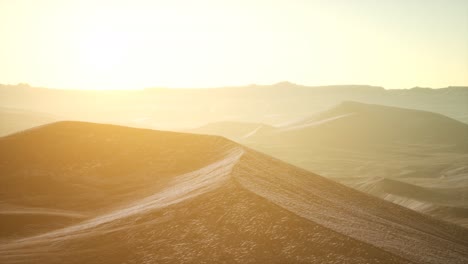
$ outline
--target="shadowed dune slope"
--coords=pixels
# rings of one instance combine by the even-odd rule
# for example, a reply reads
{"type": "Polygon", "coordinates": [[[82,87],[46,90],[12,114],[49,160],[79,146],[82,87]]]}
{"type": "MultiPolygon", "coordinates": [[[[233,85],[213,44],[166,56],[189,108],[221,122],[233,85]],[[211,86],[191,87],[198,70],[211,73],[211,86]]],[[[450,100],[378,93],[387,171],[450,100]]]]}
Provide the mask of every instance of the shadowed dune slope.
{"type": "Polygon", "coordinates": [[[0,180],[0,226],[9,225],[11,229],[1,232],[0,263],[199,263],[203,262],[282,263],[466,263],[468,259],[468,233],[466,229],[431,218],[385,201],[377,199],[247,148],[221,137],[156,131],[78,122],[60,122],[0,138],[0,166],[2,173],[0,180]],[[28,220],[24,225],[16,223],[15,217],[28,220]]]}
{"type": "Polygon", "coordinates": [[[465,227],[468,227],[468,209],[467,202],[468,191],[466,186],[459,186],[453,183],[454,187],[425,187],[409,183],[394,179],[385,179],[362,181],[359,183],[352,184],[352,179],[350,185],[357,189],[408,208],[421,212],[426,213],[434,217],[458,224],[465,227]]]}

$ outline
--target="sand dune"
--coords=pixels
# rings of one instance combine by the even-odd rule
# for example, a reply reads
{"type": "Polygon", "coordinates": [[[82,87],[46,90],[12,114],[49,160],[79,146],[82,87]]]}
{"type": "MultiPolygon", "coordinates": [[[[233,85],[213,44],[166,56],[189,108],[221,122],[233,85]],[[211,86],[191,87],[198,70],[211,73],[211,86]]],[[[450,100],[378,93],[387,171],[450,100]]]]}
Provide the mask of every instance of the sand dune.
{"type": "Polygon", "coordinates": [[[0,136],[3,136],[34,127],[45,124],[55,122],[61,119],[57,116],[49,114],[28,110],[0,107],[0,136]]]}
{"type": "MultiPolygon", "coordinates": [[[[422,111],[353,102],[343,102],[335,107],[313,116],[256,133],[247,138],[235,137],[224,133],[222,124],[206,126],[204,131],[214,134],[227,136],[236,141],[296,165],[323,175],[354,188],[409,208],[430,214],[438,218],[465,225],[468,219],[464,213],[464,208],[468,208],[468,200],[466,196],[468,185],[467,177],[468,143],[468,125],[438,114],[422,111]]],[[[261,124],[249,124],[250,128],[261,124]]],[[[234,123],[241,127],[243,123],[234,123]]]]}
{"type": "Polygon", "coordinates": [[[468,191],[467,186],[454,186],[449,188],[431,187],[424,187],[414,184],[403,182],[403,179],[398,180],[394,179],[382,179],[375,181],[363,181],[360,183],[349,184],[359,190],[369,193],[386,200],[411,209],[428,214],[432,216],[452,222],[466,227],[468,223],[468,201],[467,197],[468,191]]]}
{"type": "MultiPolygon", "coordinates": [[[[0,165],[3,171],[0,184],[2,196],[0,208],[5,211],[8,203],[23,207],[49,208],[43,212],[73,212],[84,216],[79,221],[62,226],[52,226],[55,221],[38,222],[41,232],[3,237],[0,252],[1,263],[191,263],[196,262],[289,263],[294,262],[333,263],[465,263],[468,259],[468,230],[426,216],[353,190],[220,137],[136,129],[115,126],[73,122],[61,122],[0,139],[0,165]]],[[[16,229],[17,235],[31,227],[18,225],[16,229]]]]}
{"type": "Polygon", "coordinates": [[[32,207],[26,207],[4,204],[0,205],[0,219],[1,223],[0,228],[0,240],[8,240],[16,238],[19,238],[30,235],[49,231],[55,229],[62,228],[72,224],[77,223],[87,218],[86,214],[71,211],[46,208],[32,207]]]}
{"type": "Polygon", "coordinates": [[[212,123],[193,129],[187,130],[191,133],[203,134],[214,135],[223,135],[223,136],[233,140],[242,140],[258,135],[256,134],[267,133],[275,129],[272,127],[267,125],[255,123],[229,122],[215,122],[217,123],[212,123]]]}
{"type": "Polygon", "coordinates": [[[333,108],[305,120],[280,128],[267,140],[286,141],[290,144],[296,142],[300,144],[314,144],[343,147],[349,145],[353,145],[361,147],[370,145],[399,144],[403,143],[410,144],[452,145],[464,152],[468,152],[468,125],[442,115],[424,111],[377,105],[373,105],[354,102],[344,102],[333,108]]]}
{"type": "Polygon", "coordinates": [[[264,142],[275,144],[281,143],[302,145],[311,144],[330,147],[341,147],[352,145],[359,146],[380,145],[402,143],[414,145],[427,144],[443,148],[447,146],[457,148],[461,151],[468,152],[468,125],[443,115],[425,111],[347,101],[346,101],[326,111],[321,112],[310,117],[283,124],[275,127],[268,126],[258,123],[224,122],[212,123],[190,131],[192,132],[219,135],[241,140],[243,134],[250,132],[248,141],[253,143],[264,142]],[[258,127],[262,128],[260,133],[255,131],[258,127]]]}
{"type": "Polygon", "coordinates": [[[417,185],[404,182],[393,179],[382,179],[376,184],[383,192],[405,197],[409,194],[411,194],[410,198],[413,198],[418,200],[447,206],[462,207],[466,204],[466,200],[468,192],[468,186],[455,186],[451,188],[441,188],[433,187],[433,188],[418,186],[417,185]]]}

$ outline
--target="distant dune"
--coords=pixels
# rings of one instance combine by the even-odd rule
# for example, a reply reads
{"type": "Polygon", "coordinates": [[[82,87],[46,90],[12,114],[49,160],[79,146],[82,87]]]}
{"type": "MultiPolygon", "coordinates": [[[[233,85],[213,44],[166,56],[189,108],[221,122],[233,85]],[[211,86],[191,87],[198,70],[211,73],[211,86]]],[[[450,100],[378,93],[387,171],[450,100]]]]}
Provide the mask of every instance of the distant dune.
{"type": "Polygon", "coordinates": [[[41,125],[58,121],[60,118],[51,114],[42,113],[28,110],[16,109],[0,107],[0,136],[2,136],[41,125]]]}
{"type": "Polygon", "coordinates": [[[468,153],[468,125],[439,114],[424,111],[346,101],[331,109],[320,113],[311,118],[280,128],[275,134],[279,140],[294,141],[302,143],[315,141],[316,144],[342,146],[351,144],[360,146],[365,145],[397,144],[402,143],[410,144],[453,145],[468,153]]]}
{"type": "Polygon", "coordinates": [[[448,117],[435,113],[417,110],[348,101],[346,101],[330,109],[316,114],[311,117],[292,122],[279,126],[273,127],[258,123],[226,122],[211,123],[196,129],[187,130],[191,132],[220,135],[236,139],[249,139],[245,141],[272,143],[295,144],[303,145],[308,144],[331,147],[355,147],[372,146],[377,147],[381,145],[394,144],[426,145],[453,148],[468,153],[468,125],[448,117]]]}
{"type": "Polygon", "coordinates": [[[468,198],[464,190],[468,190],[468,124],[431,112],[346,101],[318,114],[273,128],[253,130],[254,127],[266,127],[260,124],[230,123],[229,131],[241,130],[232,127],[236,124],[244,129],[248,128],[252,130],[247,138],[224,133],[223,123],[211,124],[194,131],[226,136],[241,143],[301,167],[328,177],[354,188],[418,211],[430,214],[435,217],[463,225],[468,227],[468,216],[465,212],[468,207],[468,198]]]}
{"type": "Polygon", "coordinates": [[[205,125],[198,128],[187,130],[192,133],[214,135],[221,135],[230,139],[235,140],[244,140],[250,137],[258,137],[258,134],[269,133],[276,131],[274,127],[262,124],[254,123],[230,122],[218,122],[205,125]]]}
{"type": "MultiPolygon", "coordinates": [[[[466,263],[468,259],[468,230],[448,223],[442,222],[391,203],[363,194],[220,137],[147,130],[79,122],[60,122],[0,138],[1,194],[0,212],[21,208],[23,212],[34,211],[28,224],[14,226],[15,230],[1,238],[0,263],[199,263],[203,262],[280,263],[312,262],[317,263],[466,263]],[[44,221],[35,217],[41,209],[46,216],[53,212],[77,216],[72,223],[64,220],[44,221]]],[[[22,215],[20,210],[14,214],[0,214],[0,223],[15,222],[14,217],[22,215]]]]}

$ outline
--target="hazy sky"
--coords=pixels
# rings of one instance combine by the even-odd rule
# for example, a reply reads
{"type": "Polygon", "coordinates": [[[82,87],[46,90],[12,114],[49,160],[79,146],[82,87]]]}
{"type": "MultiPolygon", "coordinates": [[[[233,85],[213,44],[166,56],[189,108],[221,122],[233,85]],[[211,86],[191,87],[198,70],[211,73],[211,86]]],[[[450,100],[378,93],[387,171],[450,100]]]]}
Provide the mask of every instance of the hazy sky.
{"type": "Polygon", "coordinates": [[[468,85],[468,0],[336,0],[234,1],[220,0],[154,1],[130,0],[126,1],[8,0],[0,0],[0,84],[26,82],[32,85],[59,88],[108,89],[139,88],[159,86],[174,87],[205,87],[252,84],[268,84],[286,80],[307,85],[342,84],[364,84],[379,85],[388,88],[409,88],[414,86],[441,87],[452,85],[468,85]]]}

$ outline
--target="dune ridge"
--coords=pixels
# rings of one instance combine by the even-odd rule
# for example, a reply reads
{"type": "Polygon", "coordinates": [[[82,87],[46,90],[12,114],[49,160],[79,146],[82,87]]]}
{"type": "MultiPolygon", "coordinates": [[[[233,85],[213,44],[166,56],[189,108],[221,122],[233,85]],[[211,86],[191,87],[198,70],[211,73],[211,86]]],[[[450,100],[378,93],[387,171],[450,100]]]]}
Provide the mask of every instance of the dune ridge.
{"type": "MultiPolygon", "coordinates": [[[[448,221],[468,227],[467,222],[468,216],[465,212],[467,207],[466,190],[468,186],[466,161],[468,157],[468,125],[448,117],[425,111],[362,103],[350,101],[345,101],[325,111],[275,128],[270,127],[256,131],[247,138],[242,138],[239,133],[225,133],[226,127],[221,123],[210,124],[197,130],[214,135],[221,135],[295,165],[319,174],[359,190],[412,209],[448,221]]],[[[230,123],[228,127],[230,132],[255,127],[261,127],[261,124],[230,123]]]]}
{"type": "MultiPolygon", "coordinates": [[[[1,150],[7,145],[10,151],[21,146],[25,141],[31,144],[49,135],[61,135],[52,143],[46,141],[45,149],[36,149],[16,160],[2,152],[2,165],[9,174],[19,177],[39,168],[47,169],[48,173],[34,176],[46,181],[53,180],[48,175],[55,171],[60,172],[60,168],[45,166],[50,162],[70,166],[65,161],[87,164],[91,160],[112,156],[113,165],[122,167],[109,173],[114,179],[129,186],[124,189],[120,186],[95,185],[95,190],[112,188],[106,199],[115,200],[117,205],[101,203],[102,210],[86,210],[72,200],[62,205],[73,207],[75,211],[91,214],[90,218],[69,226],[19,238],[7,239],[0,247],[0,263],[47,263],[122,262],[134,263],[155,262],[161,263],[220,262],[259,262],[282,263],[286,262],[347,263],[465,263],[468,259],[468,230],[423,215],[364,194],[220,137],[145,130],[76,122],[61,122],[20,134],[0,139],[1,150]],[[128,172],[127,167],[141,166],[142,159],[154,173],[149,177],[133,175],[131,180],[124,177],[128,172]],[[83,144],[82,140],[92,140],[89,153],[85,146],[75,151],[62,151],[60,156],[49,155],[45,158],[37,154],[46,150],[64,150],[76,144],[83,144]],[[131,187],[141,191],[142,195],[122,195],[122,191],[131,187]],[[123,164],[118,157],[123,153],[133,153],[126,156],[128,164],[123,164]],[[86,153],[92,155],[78,161],[74,156],[86,153]],[[168,164],[168,160],[186,160],[188,162],[168,164]],[[26,164],[30,171],[25,171],[18,167],[26,164]],[[104,147],[112,149],[99,152],[95,152],[104,147]]],[[[46,205],[62,196],[60,192],[49,192],[50,197],[42,201],[46,205]]],[[[7,198],[27,205],[28,200],[22,200],[10,194],[7,198]]],[[[2,181],[12,185],[10,177],[2,177],[2,181]]],[[[86,173],[92,173],[99,168],[90,166],[86,173]]],[[[27,184],[21,181],[13,183],[18,186],[27,184]]],[[[59,183],[58,188],[66,187],[65,183],[59,183]]],[[[89,185],[95,182],[83,181],[89,185]]]]}

